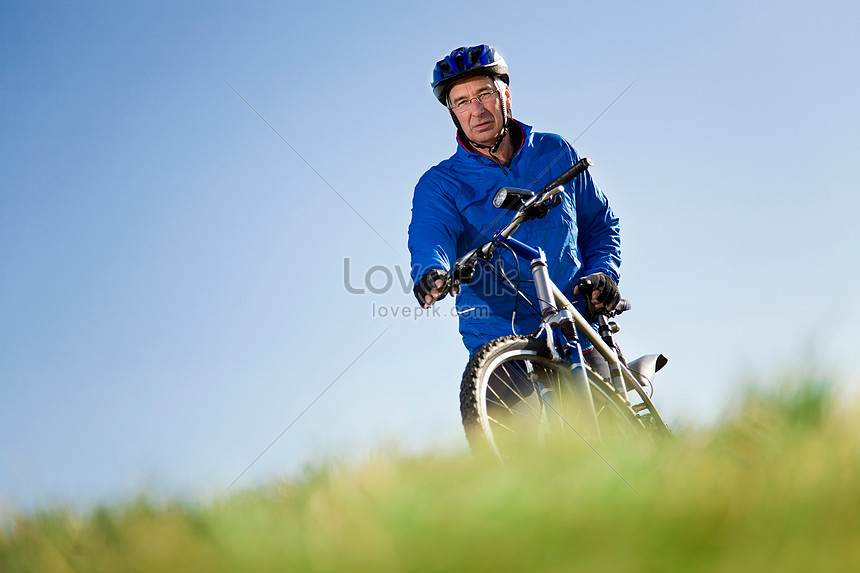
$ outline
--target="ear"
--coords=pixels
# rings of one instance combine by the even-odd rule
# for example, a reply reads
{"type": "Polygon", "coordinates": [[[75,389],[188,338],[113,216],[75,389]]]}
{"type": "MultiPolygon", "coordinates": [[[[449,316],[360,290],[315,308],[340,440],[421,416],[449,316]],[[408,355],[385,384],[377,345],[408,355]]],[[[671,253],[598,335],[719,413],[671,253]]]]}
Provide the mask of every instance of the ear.
{"type": "Polygon", "coordinates": [[[510,90],[508,85],[499,79],[498,81],[500,85],[500,89],[503,89],[504,96],[505,98],[506,108],[508,112],[508,115],[512,117],[512,99],[510,90]]]}

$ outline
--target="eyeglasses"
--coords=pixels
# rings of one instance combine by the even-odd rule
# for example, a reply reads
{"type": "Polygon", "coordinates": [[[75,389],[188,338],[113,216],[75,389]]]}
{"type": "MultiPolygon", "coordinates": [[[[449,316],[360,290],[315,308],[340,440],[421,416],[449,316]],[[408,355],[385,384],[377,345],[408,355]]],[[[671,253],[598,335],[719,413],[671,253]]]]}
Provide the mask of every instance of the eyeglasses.
{"type": "Polygon", "coordinates": [[[498,93],[498,90],[493,90],[479,94],[475,97],[459,101],[455,104],[451,105],[451,109],[458,113],[464,112],[470,108],[472,102],[476,101],[483,106],[486,106],[494,95],[498,93]]]}

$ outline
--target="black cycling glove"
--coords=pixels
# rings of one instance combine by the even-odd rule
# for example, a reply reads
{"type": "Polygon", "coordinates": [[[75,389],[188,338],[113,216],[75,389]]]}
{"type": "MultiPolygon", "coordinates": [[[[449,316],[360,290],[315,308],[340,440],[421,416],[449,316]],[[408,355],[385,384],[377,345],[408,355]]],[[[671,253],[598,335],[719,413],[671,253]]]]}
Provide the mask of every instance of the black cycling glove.
{"type": "Polygon", "coordinates": [[[613,310],[620,300],[620,293],[617,285],[611,277],[602,272],[597,272],[582,278],[577,282],[576,286],[580,294],[584,296],[588,304],[589,310],[594,314],[596,310],[592,307],[591,296],[593,291],[597,289],[600,293],[597,298],[597,302],[603,304],[604,308],[598,310],[613,310]]]}
{"type": "Polygon", "coordinates": [[[540,205],[528,207],[525,211],[526,214],[529,219],[538,218],[542,218],[546,216],[550,210],[561,203],[562,199],[560,195],[555,195],[553,198],[540,205]]]}
{"type": "MultiPolygon", "coordinates": [[[[432,269],[425,274],[414,286],[413,291],[420,305],[423,307],[428,304],[425,300],[425,296],[429,295],[431,290],[436,287],[436,281],[440,279],[444,282],[448,279],[448,273],[439,269],[432,269]]],[[[437,301],[444,297],[447,293],[442,291],[437,301]]]]}

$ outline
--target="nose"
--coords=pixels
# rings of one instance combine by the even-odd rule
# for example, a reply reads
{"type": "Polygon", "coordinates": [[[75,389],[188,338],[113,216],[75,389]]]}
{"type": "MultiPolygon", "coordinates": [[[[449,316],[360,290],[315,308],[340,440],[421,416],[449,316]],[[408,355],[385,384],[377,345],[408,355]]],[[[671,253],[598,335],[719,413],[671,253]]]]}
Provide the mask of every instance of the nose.
{"type": "Polygon", "coordinates": [[[479,98],[474,98],[469,101],[469,108],[472,114],[477,115],[487,110],[486,106],[477,99],[479,98]]]}

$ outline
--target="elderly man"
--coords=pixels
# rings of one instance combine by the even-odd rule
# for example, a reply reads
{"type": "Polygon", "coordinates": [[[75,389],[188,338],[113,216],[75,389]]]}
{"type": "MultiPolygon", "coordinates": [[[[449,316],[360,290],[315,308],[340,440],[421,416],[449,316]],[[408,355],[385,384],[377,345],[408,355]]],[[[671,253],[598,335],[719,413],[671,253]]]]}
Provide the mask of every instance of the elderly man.
{"type": "MultiPolygon", "coordinates": [[[[448,293],[439,291],[454,260],[490,239],[493,233],[510,220],[509,212],[500,211],[491,204],[495,191],[502,186],[539,190],[579,160],[577,153],[561,136],[538,132],[511,117],[512,101],[507,63],[491,46],[481,45],[457,49],[435,65],[432,86],[435,97],[447,107],[457,129],[457,149],[453,156],[428,170],[418,181],[414,194],[409,236],[415,297],[425,309],[448,293]]],[[[569,183],[560,195],[562,202],[544,217],[525,222],[517,231],[516,238],[545,250],[551,278],[568,297],[580,294],[577,282],[586,276],[591,282],[590,303],[592,311],[613,307],[619,300],[618,288],[620,253],[619,224],[606,199],[586,172],[569,183]]],[[[509,334],[529,334],[541,323],[526,261],[520,261],[511,253],[498,249],[492,263],[498,282],[464,284],[457,294],[456,303],[463,342],[472,355],[485,342],[509,334]]],[[[586,343],[582,346],[589,361],[598,356],[586,343]]],[[[576,298],[583,309],[586,301],[576,298]]]]}

